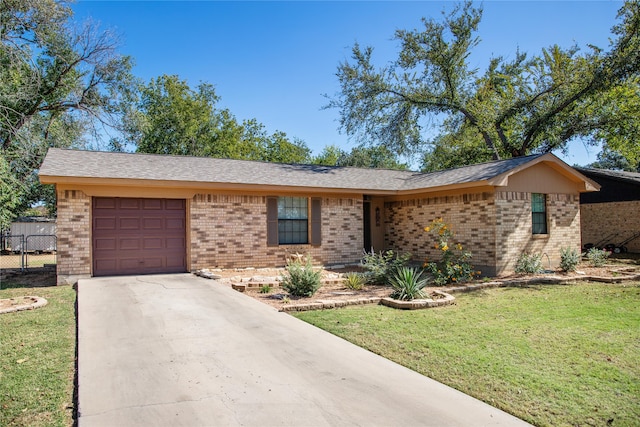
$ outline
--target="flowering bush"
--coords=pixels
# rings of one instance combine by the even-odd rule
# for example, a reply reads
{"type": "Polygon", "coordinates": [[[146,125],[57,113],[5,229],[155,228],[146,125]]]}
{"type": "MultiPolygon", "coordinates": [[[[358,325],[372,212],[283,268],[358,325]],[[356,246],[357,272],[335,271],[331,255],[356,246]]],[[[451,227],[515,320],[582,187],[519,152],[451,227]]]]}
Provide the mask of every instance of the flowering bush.
{"type": "Polygon", "coordinates": [[[432,262],[425,260],[424,267],[428,271],[433,275],[435,284],[440,285],[455,282],[463,282],[468,280],[472,280],[476,273],[473,266],[470,262],[472,255],[470,252],[464,250],[460,243],[453,243],[454,232],[452,231],[451,226],[445,223],[441,217],[432,221],[430,225],[424,228],[424,231],[432,234],[436,240],[434,247],[442,252],[442,257],[440,261],[432,262]]]}

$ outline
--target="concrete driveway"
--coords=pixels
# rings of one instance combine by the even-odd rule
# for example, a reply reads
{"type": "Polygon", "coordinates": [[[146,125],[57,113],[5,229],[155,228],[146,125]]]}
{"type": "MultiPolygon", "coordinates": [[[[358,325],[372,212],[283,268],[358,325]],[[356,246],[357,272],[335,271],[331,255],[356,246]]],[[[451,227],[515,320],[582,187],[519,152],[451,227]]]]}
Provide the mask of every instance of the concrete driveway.
{"type": "Polygon", "coordinates": [[[214,282],[187,274],[85,279],[78,283],[79,361],[79,427],[140,425],[147,426],[316,426],[374,426],[515,426],[528,424],[499,410],[356,346],[214,282]]]}

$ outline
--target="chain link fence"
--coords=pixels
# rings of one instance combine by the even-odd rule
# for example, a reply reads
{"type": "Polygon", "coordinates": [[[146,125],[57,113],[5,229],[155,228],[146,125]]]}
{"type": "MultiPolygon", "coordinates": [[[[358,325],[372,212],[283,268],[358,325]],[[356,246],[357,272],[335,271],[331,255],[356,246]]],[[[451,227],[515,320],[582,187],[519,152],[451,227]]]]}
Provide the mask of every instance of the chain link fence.
{"type": "Polygon", "coordinates": [[[55,235],[42,234],[34,235],[14,235],[6,234],[1,236],[0,247],[0,269],[7,270],[19,270],[23,271],[33,269],[40,269],[55,266],[57,262],[57,239],[55,235]]]}

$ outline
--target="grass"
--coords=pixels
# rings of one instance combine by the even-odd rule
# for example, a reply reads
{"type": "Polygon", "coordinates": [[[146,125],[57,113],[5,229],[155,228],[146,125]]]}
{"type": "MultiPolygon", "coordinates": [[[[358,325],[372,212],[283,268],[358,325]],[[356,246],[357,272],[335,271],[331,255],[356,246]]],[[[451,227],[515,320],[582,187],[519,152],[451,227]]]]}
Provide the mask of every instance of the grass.
{"type": "Polygon", "coordinates": [[[401,311],[379,306],[359,306],[333,310],[295,313],[295,316],[394,361],[462,391],[538,426],[637,426],[640,418],[640,282],[622,285],[609,285],[586,283],[570,285],[545,285],[522,288],[499,288],[473,293],[456,295],[457,305],[435,309],[412,311],[401,311]]]}
{"type": "Polygon", "coordinates": [[[48,305],[38,309],[0,315],[0,426],[73,426],[73,399],[75,340],[75,317],[74,306],[76,294],[71,286],[30,287],[29,283],[22,283],[26,279],[15,278],[1,283],[0,299],[29,295],[41,296],[48,300],[48,305]]]}

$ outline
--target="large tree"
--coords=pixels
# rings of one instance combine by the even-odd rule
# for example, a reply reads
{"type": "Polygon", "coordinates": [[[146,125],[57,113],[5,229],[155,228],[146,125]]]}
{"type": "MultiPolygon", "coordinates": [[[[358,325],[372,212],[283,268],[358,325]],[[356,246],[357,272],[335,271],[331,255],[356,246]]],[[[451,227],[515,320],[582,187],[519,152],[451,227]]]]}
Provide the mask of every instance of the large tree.
{"type": "MultiPolygon", "coordinates": [[[[483,74],[469,65],[468,57],[481,40],[476,36],[483,9],[468,2],[457,6],[441,20],[424,18],[422,30],[396,30],[395,38],[401,44],[397,59],[390,65],[378,69],[373,63],[373,48],[355,45],[352,50],[352,60],[340,63],[337,74],[341,87],[340,93],[328,105],[339,109],[341,129],[361,142],[384,145],[400,153],[437,149],[436,156],[441,156],[448,151],[459,154],[458,161],[495,159],[565,148],[569,141],[578,137],[608,137],[607,129],[626,129],[634,127],[612,126],[612,122],[621,116],[609,114],[621,98],[616,92],[637,93],[637,78],[640,68],[640,6],[637,0],[625,2],[619,13],[619,24],[612,29],[613,38],[607,51],[592,46],[582,53],[577,47],[565,48],[554,46],[544,49],[538,57],[518,53],[514,59],[492,58],[483,74]],[[425,127],[433,125],[439,133],[435,141],[429,139],[425,127]]],[[[632,131],[619,137],[619,144],[638,144],[632,131]]]]}
{"type": "Polygon", "coordinates": [[[3,176],[3,185],[9,182],[17,204],[4,205],[2,217],[12,217],[35,201],[42,199],[44,190],[39,186],[34,172],[39,166],[48,147],[55,146],[61,147],[84,146],[82,136],[102,125],[116,124],[119,104],[130,80],[130,58],[117,54],[118,39],[108,31],[100,31],[91,21],[80,26],[73,21],[69,2],[64,0],[1,0],[0,5],[0,156],[8,168],[11,177],[3,176]]]}
{"type": "Polygon", "coordinates": [[[386,147],[381,145],[377,146],[359,146],[355,147],[349,152],[343,150],[335,145],[330,145],[325,147],[321,153],[312,159],[312,163],[321,165],[332,166],[347,166],[365,168],[372,168],[395,169],[403,170],[409,168],[406,164],[401,162],[395,154],[386,147]]]}
{"type": "Polygon", "coordinates": [[[234,115],[227,109],[217,107],[219,99],[212,84],[201,83],[194,89],[176,75],[162,75],[139,87],[139,97],[137,102],[131,106],[125,120],[125,144],[133,145],[138,152],[164,154],[203,156],[291,163],[304,163],[310,160],[310,151],[304,142],[296,139],[290,140],[284,132],[277,131],[270,135],[263,125],[253,118],[239,124],[234,115]]]}

